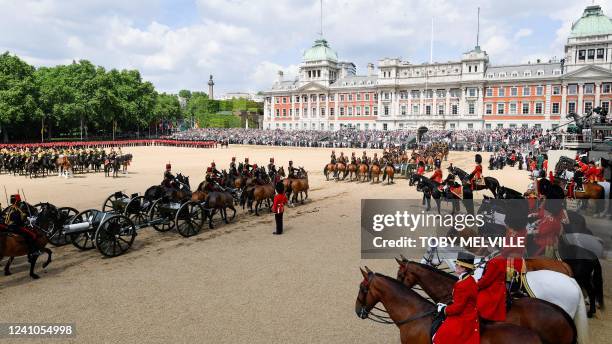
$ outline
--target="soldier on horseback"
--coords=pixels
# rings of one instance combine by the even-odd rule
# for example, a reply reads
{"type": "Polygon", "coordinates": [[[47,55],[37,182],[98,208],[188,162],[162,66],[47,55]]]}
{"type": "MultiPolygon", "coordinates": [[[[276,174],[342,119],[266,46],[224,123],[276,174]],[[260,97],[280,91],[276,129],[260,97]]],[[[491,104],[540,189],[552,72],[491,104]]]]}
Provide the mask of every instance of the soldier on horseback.
{"type": "Polygon", "coordinates": [[[293,163],[293,161],[289,161],[288,166],[288,178],[297,178],[296,171],[297,173],[298,169],[294,168],[293,163]]]}
{"type": "Polygon", "coordinates": [[[380,161],[376,153],[375,152],[371,162],[371,166],[369,166],[369,179],[373,178],[372,177],[372,166],[376,166],[380,168],[380,161]]]}
{"type": "Polygon", "coordinates": [[[472,190],[475,190],[477,184],[482,184],[482,157],[480,154],[476,154],[475,159],[476,166],[472,172],[468,177],[469,180],[471,185],[472,190]]]}
{"type": "Polygon", "coordinates": [[[354,165],[357,165],[357,159],[355,153],[356,152],[352,152],[351,159],[350,163],[354,165]]]}
{"type": "Polygon", "coordinates": [[[28,256],[32,256],[37,254],[36,239],[36,234],[26,227],[28,214],[24,210],[27,206],[22,202],[19,193],[14,195],[11,195],[10,200],[11,205],[6,213],[4,221],[7,226],[8,231],[17,235],[23,238],[28,248],[28,256]]]}
{"type": "Polygon", "coordinates": [[[272,181],[277,173],[277,170],[274,163],[274,158],[270,158],[270,161],[267,168],[268,168],[268,175],[272,181]]]}
{"type": "Polygon", "coordinates": [[[166,170],[164,173],[163,180],[161,184],[163,186],[167,188],[174,188],[176,184],[175,179],[176,181],[176,177],[171,173],[171,164],[169,163],[167,164],[166,165],[166,170]]]}
{"type": "Polygon", "coordinates": [[[436,159],[434,165],[435,163],[435,168],[436,168],[433,175],[432,175],[430,179],[433,181],[438,183],[441,184],[443,180],[443,174],[441,168],[441,161],[438,159],[436,159]]]}
{"type": "Polygon", "coordinates": [[[332,164],[336,164],[337,161],[336,157],[335,150],[332,150],[331,157],[330,155],[331,161],[332,164]]]}
{"type": "Polygon", "coordinates": [[[236,158],[234,157],[233,156],[229,166],[229,174],[232,176],[238,176],[239,173],[238,172],[236,165],[236,158]]]}

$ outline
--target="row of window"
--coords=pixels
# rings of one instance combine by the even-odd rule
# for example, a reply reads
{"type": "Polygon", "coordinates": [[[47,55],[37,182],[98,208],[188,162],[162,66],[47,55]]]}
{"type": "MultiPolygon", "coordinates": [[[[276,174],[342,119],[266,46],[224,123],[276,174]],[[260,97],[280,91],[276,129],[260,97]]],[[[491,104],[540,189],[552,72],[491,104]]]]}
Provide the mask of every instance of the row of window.
{"type": "MultiPolygon", "coordinates": [[[[544,103],[540,102],[533,103],[527,102],[522,102],[520,105],[521,114],[544,114],[544,103]]],[[[511,103],[507,104],[503,103],[497,103],[495,111],[496,114],[503,115],[507,113],[512,114],[518,114],[519,104],[517,103],[511,103]],[[506,106],[508,106],[508,110],[506,110],[506,106]]],[[[556,102],[551,104],[551,114],[561,114],[561,103],[556,102]]],[[[587,113],[593,109],[593,101],[584,101],[584,113],[587,113]]],[[[494,113],[493,104],[491,103],[485,103],[485,114],[489,115],[494,113]]],[[[576,113],[576,102],[568,102],[568,113],[576,113]]],[[[601,107],[608,111],[610,104],[608,101],[601,101],[601,107]]]]}
{"type": "Polygon", "coordinates": [[[578,61],[582,61],[600,59],[604,59],[605,54],[605,50],[602,48],[598,48],[600,49],[584,49],[578,50],[577,55],[578,53],[578,61]]]}
{"type": "MultiPolygon", "coordinates": [[[[500,72],[498,73],[489,73],[487,74],[487,78],[492,79],[497,75],[498,78],[504,78],[508,77],[508,73],[506,72],[500,72]]],[[[533,75],[531,70],[525,70],[527,71],[523,71],[522,76],[525,77],[530,77],[533,75]]],[[[521,74],[517,71],[512,71],[514,72],[510,72],[510,77],[513,78],[518,78],[521,74]]],[[[537,70],[535,74],[537,76],[544,76],[545,74],[544,70],[537,70]]],[[[555,69],[552,74],[555,75],[561,75],[561,70],[559,69],[555,69]]]]}
{"type": "MultiPolygon", "coordinates": [[[[485,94],[487,97],[491,97],[495,96],[500,97],[505,97],[507,88],[503,87],[493,88],[490,87],[485,89],[485,94]],[[498,92],[494,92],[495,89],[498,92]]],[[[521,91],[522,96],[531,96],[533,87],[529,86],[521,86],[522,93],[521,91]]],[[[509,87],[509,96],[519,96],[519,87],[509,87]]],[[[544,96],[544,86],[535,86],[535,95],[540,96],[544,96]]],[[[560,89],[558,86],[554,86],[557,88],[557,94],[560,94],[560,89]]]]}
{"type": "MultiPolygon", "coordinates": [[[[344,102],[347,98],[349,102],[354,100],[352,99],[359,101],[363,100],[368,101],[372,99],[377,102],[378,98],[378,93],[356,93],[354,94],[350,93],[348,94],[339,94],[339,100],[344,102]]],[[[285,104],[294,102],[297,103],[303,102],[304,103],[308,102],[309,98],[307,95],[298,96],[275,97],[275,103],[277,104],[281,103],[285,104]]],[[[327,98],[325,94],[321,94],[319,95],[310,95],[310,101],[313,102],[325,102],[327,98]]],[[[330,93],[329,97],[329,101],[335,101],[335,95],[330,93]]]]}
{"type": "MultiPolygon", "coordinates": [[[[307,130],[309,129],[314,130],[318,129],[323,130],[334,130],[335,126],[334,123],[330,123],[326,126],[325,122],[318,125],[315,123],[276,123],[275,127],[278,129],[294,129],[298,130],[302,129],[307,130]]],[[[339,129],[350,128],[354,128],[358,130],[362,129],[362,123],[349,124],[340,124],[339,129]]],[[[377,130],[377,123],[363,123],[363,129],[368,130],[370,129],[377,130]]],[[[416,125],[404,125],[404,123],[398,123],[398,129],[414,127],[416,125]]],[[[491,123],[485,123],[485,129],[489,130],[493,127],[491,123]]],[[[382,123],[382,130],[388,130],[388,123],[382,123]]],[[[456,123],[449,123],[449,129],[456,129],[456,123]]],[[[504,123],[497,123],[496,128],[500,129],[504,128],[504,123]]],[[[467,123],[467,129],[474,129],[474,125],[471,123],[467,123]]],[[[517,124],[512,123],[507,126],[510,128],[518,128],[517,124]]],[[[535,128],[541,129],[541,124],[537,123],[532,126],[535,128]]],[[[524,123],[520,125],[523,128],[528,128],[529,124],[524,123]]],[[[271,124],[268,124],[268,129],[272,128],[271,124]]]]}
{"type": "MultiPolygon", "coordinates": [[[[360,115],[369,116],[378,116],[378,106],[358,106],[354,107],[339,107],[339,116],[362,116],[360,115]]],[[[423,111],[422,113],[420,104],[414,104],[411,108],[411,115],[431,115],[433,114],[442,115],[446,114],[446,108],[445,104],[438,104],[436,108],[431,105],[426,105],[422,107],[423,111]]],[[[284,117],[294,115],[293,109],[276,109],[275,113],[277,117],[283,116],[284,117]]],[[[295,111],[295,115],[299,117],[301,115],[307,118],[309,114],[307,108],[300,109],[296,107],[295,111]]],[[[459,104],[450,104],[450,114],[454,115],[458,115],[459,111],[459,104]]],[[[475,114],[475,102],[468,102],[468,114],[473,115],[475,114]]],[[[409,108],[405,105],[400,106],[400,115],[404,116],[408,115],[409,108]]],[[[390,106],[383,106],[383,116],[390,116],[390,106]]],[[[317,108],[313,107],[310,113],[313,117],[317,117],[317,108]]],[[[322,118],[326,113],[325,108],[320,108],[318,112],[322,118]]],[[[329,116],[335,116],[335,108],[329,108],[329,116]]]]}

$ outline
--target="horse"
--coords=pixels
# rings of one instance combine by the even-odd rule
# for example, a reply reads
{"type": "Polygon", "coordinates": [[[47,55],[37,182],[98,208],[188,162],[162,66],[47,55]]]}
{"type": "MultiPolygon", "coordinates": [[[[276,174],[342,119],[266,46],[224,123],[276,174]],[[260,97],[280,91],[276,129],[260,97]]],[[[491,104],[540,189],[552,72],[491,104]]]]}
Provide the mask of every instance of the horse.
{"type": "Polygon", "coordinates": [[[380,181],[379,177],[380,179],[381,168],[377,165],[372,165],[370,169],[370,175],[369,179],[371,180],[371,183],[379,183],[380,181]],[[374,182],[374,178],[376,178],[376,182],[374,182]]]}
{"type": "Polygon", "coordinates": [[[368,180],[368,165],[363,163],[359,165],[358,170],[357,176],[357,180],[361,182],[364,182],[368,180]]]}
{"type": "MultiPolygon", "coordinates": [[[[605,205],[603,201],[605,196],[605,192],[604,187],[596,183],[583,183],[583,191],[574,191],[574,198],[582,200],[596,200],[595,204],[597,214],[602,213],[605,209],[605,205]]],[[[538,193],[546,195],[553,185],[549,180],[545,178],[540,178],[537,183],[538,193]]],[[[565,190],[567,195],[566,181],[560,178],[558,178],[556,182],[565,190]]],[[[582,208],[583,210],[586,206],[586,202],[582,208]]]]}
{"type": "MultiPolygon", "coordinates": [[[[485,185],[474,185],[474,191],[478,191],[487,189],[492,193],[494,197],[497,197],[496,191],[500,185],[499,181],[495,178],[491,177],[484,177],[485,185]]],[[[454,167],[452,163],[451,163],[448,168],[449,173],[456,175],[462,181],[464,186],[470,186],[468,178],[470,175],[466,172],[458,167],[454,167]]]]}
{"type": "MultiPolygon", "coordinates": [[[[309,184],[308,181],[308,175],[304,168],[300,166],[299,170],[299,174],[303,177],[297,178],[288,178],[284,180],[288,180],[290,193],[287,195],[288,199],[291,192],[293,195],[291,202],[293,203],[297,202],[298,198],[298,193],[301,197],[301,204],[304,204],[304,202],[308,197],[309,184]]],[[[285,189],[287,190],[287,185],[285,185],[285,189]]]]}
{"type": "Polygon", "coordinates": [[[358,168],[358,167],[356,164],[352,163],[350,163],[347,168],[349,176],[349,181],[353,181],[354,179],[358,178],[358,172],[357,174],[358,168]]]}
{"type": "Polygon", "coordinates": [[[213,221],[213,217],[218,210],[220,214],[223,221],[227,224],[235,218],[237,212],[234,206],[234,199],[231,193],[227,192],[209,192],[206,197],[205,209],[208,214],[209,222],[209,228],[212,229],[214,228],[213,221]],[[232,210],[233,214],[229,220],[226,212],[228,208],[232,210]]]}
{"type": "Polygon", "coordinates": [[[336,180],[344,180],[346,177],[348,173],[347,165],[341,162],[340,162],[336,164],[335,168],[336,176],[336,180]],[[342,172],[342,177],[340,177],[340,175],[342,172]]]}
{"type": "Polygon", "coordinates": [[[323,173],[326,178],[327,181],[329,181],[329,174],[336,171],[336,164],[331,163],[327,163],[329,164],[326,164],[323,170],[323,173]]]}
{"type": "MultiPolygon", "coordinates": [[[[401,344],[428,344],[432,342],[430,330],[436,313],[434,304],[392,278],[372,272],[366,266],[366,271],[360,269],[364,279],[360,284],[357,298],[355,304],[355,311],[358,317],[362,319],[370,318],[375,321],[387,324],[395,324],[400,330],[401,344]],[[380,301],[384,306],[389,316],[380,316],[371,312],[380,301]]],[[[500,344],[511,343],[532,344],[541,343],[540,337],[529,329],[506,323],[493,323],[489,324],[481,323],[480,343],[493,344],[500,344]]]]}
{"type": "MultiPolygon", "coordinates": [[[[512,305],[507,311],[506,322],[528,328],[535,332],[541,339],[543,343],[571,344],[576,342],[578,332],[574,322],[565,311],[556,305],[543,300],[532,298],[520,298],[512,301],[512,305]]],[[[409,288],[419,285],[428,296],[436,303],[447,303],[451,301],[453,286],[457,281],[457,277],[430,266],[407,260],[403,256],[401,260],[396,258],[398,265],[397,280],[409,288]]]]}
{"type": "MultiPolygon", "coordinates": [[[[0,262],[4,256],[10,257],[5,266],[4,272],[6,276],[11,275],[10,266],[15,257],[26,256],[28,255],[28,249],[27,245],[22,237],[16,234],[12,234],[5,231],[0,231],[0,262]]],[[[29,229],[34,231],[36,236],[36,246],[37,250],[42,251],[48,255],[47,260],[43,264],[43,268],[45,268],[52,262],[52,251],[46,247],[48,240],[46,233],[42,230],[38,228],[30,228],[29,229]]],[[[28,257],[28,260],[30,264],[29,274],[31,278],[36,279],[41,277],[34,272],[39,253],[28,257]]],[[[44,211],[38,215],[39,218],[43,218],[47,216],[44,211]]]]}
{"type": "Polygon", "coordinates": [[[385,182],[383,181],[387,180],[387,185],[394,183],[394,176],[395,170],[392,164],[386,164],[383,170],[383,177],[382,181],[385,182]]]}
{"type": "Polygon", "coordinates": [[[73,172],[72,165],[67,156],[60,156],[56,162],[56,164],[58,168],[58,176],[62,176],[66,178],[72,176],[73,172]]]}
{"type": "Polygon", "coordinates": [[[263,185],[255,185],[247,189],[242,193],[240,203],[243,207],[243,209],[248,202],[249,210],[251,212],[253,212],[253,207],[252,205],[255,201],[255,212],[256,216],[259,216],[259,208],[264,201],[266,201],[269,209],[271,206],[272,202],[275,195],[275,190],[273,184],[265,184],[263,185]]]}

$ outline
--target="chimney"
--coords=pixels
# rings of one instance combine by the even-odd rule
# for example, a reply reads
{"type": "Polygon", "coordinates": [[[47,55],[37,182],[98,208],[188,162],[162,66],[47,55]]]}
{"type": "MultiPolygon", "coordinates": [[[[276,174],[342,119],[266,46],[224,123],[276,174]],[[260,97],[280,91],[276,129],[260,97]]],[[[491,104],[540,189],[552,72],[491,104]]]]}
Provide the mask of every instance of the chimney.
{"type": "Polygon", "coordinates": [[[279,70],[278,73],[278,80],[279,84],[281,82],[283,82],[284,74],[285,73],[281,70],[279,70]]]}
{"type": "Polygon", "coordinates": [[[368,71],[368,76],[374,76],[375,74],[375,68],[373,63],[368,63],[367,67],[368,71]]]}

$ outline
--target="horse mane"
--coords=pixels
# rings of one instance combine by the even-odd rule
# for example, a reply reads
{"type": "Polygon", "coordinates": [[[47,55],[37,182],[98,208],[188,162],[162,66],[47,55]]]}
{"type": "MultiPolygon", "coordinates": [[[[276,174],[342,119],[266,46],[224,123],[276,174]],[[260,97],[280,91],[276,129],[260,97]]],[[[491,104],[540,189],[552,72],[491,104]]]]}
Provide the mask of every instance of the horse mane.
{"type": "Polygon", "coordinates": [[[432,305],[432,302],[431,302],[413,290],[413,289],[409,288],[396,279],[390,277],[379,273],[375,273],[375,276],[381,278],[390,283],[393,287],[397,289],[401,292],[417,299],[417,301],[425,304],[432,305]]]}
{"type": "Polygon", "coordinates": [[[429,271],[437,274],[443,277],[451,279],[457,282],[458,278],[458,277],[429,265],[420,263],[418,262],[408,261],[408,263],[411,263],[423,268],[424,268],[429,271]]]}

